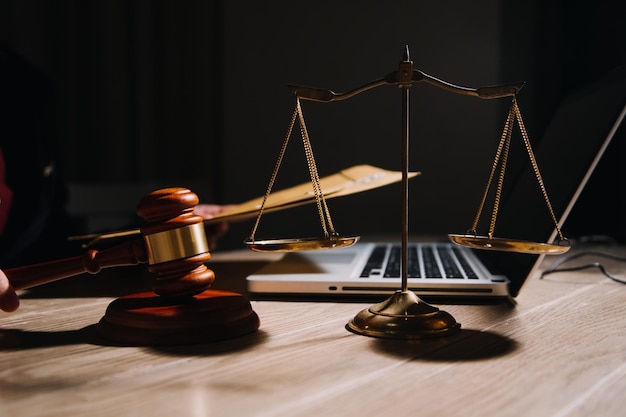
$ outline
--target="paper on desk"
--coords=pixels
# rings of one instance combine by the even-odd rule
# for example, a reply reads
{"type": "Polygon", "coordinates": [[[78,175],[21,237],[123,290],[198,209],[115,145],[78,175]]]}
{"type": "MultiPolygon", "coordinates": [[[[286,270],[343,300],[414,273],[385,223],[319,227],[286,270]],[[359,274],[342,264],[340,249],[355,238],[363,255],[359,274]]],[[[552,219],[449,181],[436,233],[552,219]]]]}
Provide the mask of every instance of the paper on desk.
{"type": "MultiPolygon", "coordinates": [[[[320,184],[321,190],[326,200],[337,197],[350,195],[377,188],[401,181],[402,177],[402,172],[386,170],[369,165],[358,165],[343,170],[335,174],[320,178],[320,184]]],[[[276,211],[316,202],[313,185],[310,181],[302,184],[278,191],[270,193],[265,203],[264,213],[276,211]]],[[[257,216],[263,202],[263,197],[259,197],[237,205],[220,213],[211,219],[205,220],[205,224],[219,221],[232,221],[248,219],[257,216]]],[[[409,172],[408,177],[412,178],[420,174],[418,172],[409,172]]]]}

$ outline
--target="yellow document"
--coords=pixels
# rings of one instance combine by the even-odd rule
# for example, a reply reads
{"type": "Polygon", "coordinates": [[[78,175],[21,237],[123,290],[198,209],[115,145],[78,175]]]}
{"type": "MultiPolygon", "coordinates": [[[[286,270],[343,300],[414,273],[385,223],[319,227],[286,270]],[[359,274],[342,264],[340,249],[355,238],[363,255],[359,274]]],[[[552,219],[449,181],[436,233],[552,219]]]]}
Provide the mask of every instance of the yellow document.
{"type": "MultiPolygon", "coordinates": [[[[350,195],[377,188],[401,181],[402,177],[402,172],[386,170],[369,165],[358,165],[343,170],[335,174],[320,178],[320,185],[323,196],[326,200],[337,197],[350,195]]],[[[311,203],[315,203],[316,199],[312,182],[307,182],[296,186],[270,193],[265,203],[264,212],[271,212],[311,203]]],[[[247,219],[257,216],[263,202],[263,196],[237,205],[223,212],[211,219],[205,220],[205,224],[217,221],[230,221],[247,219]]],[[[420,172],[409,172],[408,178],[416,177],[420,172]]]]}
{"type": "MultiPolygon", "coordinates": [[[[402,173],[398,171],[391,171],[369,165],[357,165],[320,179],[321,192],[326,200],[337,197],[350,195],[377,188],[401,181],[402,173]]],[[[296,186],[270,193],[265,203],[264,212],[272,212],[316,202],[316,198],[311,181],[296,186]]],[[[205,225],[220,221],[238,221],[253,218],[257,216],[263,202],[263,196],[236,205],[220,213],[213,218],[204,220],[205,225]]],[[[132,229],[123,231],[70,237],[70,240],[90,240],[83,247],[89,247],[104,240],[117,239],[140,234],[140,229],[132,229]]],[[[409,172],[407,177],[412,178],[420,174],[418,172],[409,172]]]]}

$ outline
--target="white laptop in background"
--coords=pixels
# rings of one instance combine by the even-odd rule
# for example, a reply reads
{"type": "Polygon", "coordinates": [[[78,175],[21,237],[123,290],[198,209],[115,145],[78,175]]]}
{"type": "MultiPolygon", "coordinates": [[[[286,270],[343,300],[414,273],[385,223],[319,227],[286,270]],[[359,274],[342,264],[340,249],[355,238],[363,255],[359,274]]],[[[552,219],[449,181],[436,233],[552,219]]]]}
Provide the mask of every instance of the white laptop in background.
{"type": "MultiPolygon", "coordinates": [[[[561,227],[602,155],[619,128],[626,112],[626,76],[622,73],[601,81],[571,96],[562,104],[540,142],[533,145],[544,181],[548,184],[550,200],[561,227]]],[[[350,247],[338,249],[287,253],[282,259],[269,264],[247,277],[248,290],[253,298],[311,297],[334,298],[357,296],[387,295],[401,288],[399,261],[400,242],[360,242],[350,247]],[[396,274],[387,272],[388,266],[395,266],[396,274]]],[[[527,278],[533,273],[544,256],[471,249],[453,244],[446,239],[439,242],[410,242],[408,288],[426,299],[440,297],[466,299],[516,297],[527,278]],[[439,268],[438,276],[427,276],[426,271],[430,266],[439,268]]],[[[555,231],[530,164],[526,163],[523,171],[506,179],[509,189],[508,195],[503,195],[498,220],[498,236],[510,238],[549,242],[555,239],[555,231]]]]}

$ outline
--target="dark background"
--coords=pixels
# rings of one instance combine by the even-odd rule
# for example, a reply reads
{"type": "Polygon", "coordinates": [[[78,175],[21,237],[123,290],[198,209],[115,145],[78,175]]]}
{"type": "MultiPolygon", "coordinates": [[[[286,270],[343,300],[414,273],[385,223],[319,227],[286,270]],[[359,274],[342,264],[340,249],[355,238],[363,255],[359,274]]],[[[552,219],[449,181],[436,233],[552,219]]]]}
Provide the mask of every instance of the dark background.
{"type": "MultiPolygon", "coordinates": [[[[286,86],[294,83],[344,92],[397,70],[405,45],[409,45],[415,68],[452,83],[472,87],[523,81],[527,82],[518,99],[531,140],[538,143],[559,102],[569,94],[626,63],[626,15],[617,1],[513,1],[498,0],[430,2],[424,1],[348,1],[284,2],[182,0],[178,1],[89,1],[0,0],[0,41],[38,68],[51,82],[55,106],[54,127],[61,175],[69,190],[68,208],[80,232],[123,228],[132,223],[135,203],[147,192],[166,186],[183,186],[193,189],[204,203],[237,203],[264,194],[295,103],[286,86]]],[[[454,95],[420,83],[412,88],[410,168],[423,174],[411,182],[410,233],[437,234],[465,232],[474,216],[501,132],[508,103],[454,95]]],[[[396,87],[384,86],[339,103],[302,103],[320,175],[363,163],[400,170],[400,96],[396,87]]],[[[622,237],[623,197],[622,146],[613,150],[576,213],[571,216],[570,234],[607,233],[622,237]]],[[[330,208],[338,232],[367,235],[400,231],[400,186],[391,187],[332,201],[330,208]]],[[[315,207],[305,207],[265,217],[257,237],[294,237],[320,233],[315,207]]],[[[294,136],[276,187],[291,186],[308,178],[299,136],[294,136]]],[[[222,248],[240,247],[253,222],[231,224],[231,232],[222,241],[222,248]]]]}

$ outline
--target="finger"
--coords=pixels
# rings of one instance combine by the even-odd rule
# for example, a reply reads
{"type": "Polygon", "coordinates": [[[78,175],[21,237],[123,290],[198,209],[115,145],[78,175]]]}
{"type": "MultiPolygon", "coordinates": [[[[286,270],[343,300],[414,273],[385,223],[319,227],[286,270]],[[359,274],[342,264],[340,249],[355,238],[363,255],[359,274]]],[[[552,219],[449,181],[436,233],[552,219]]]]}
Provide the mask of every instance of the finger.
{"type": "Polygon", "coordinates": [[[16,310],[19,306],[19,299],[16,293],[5,274],[0,270],[0,309],[7,312],[12,312],[16,310]]]}

